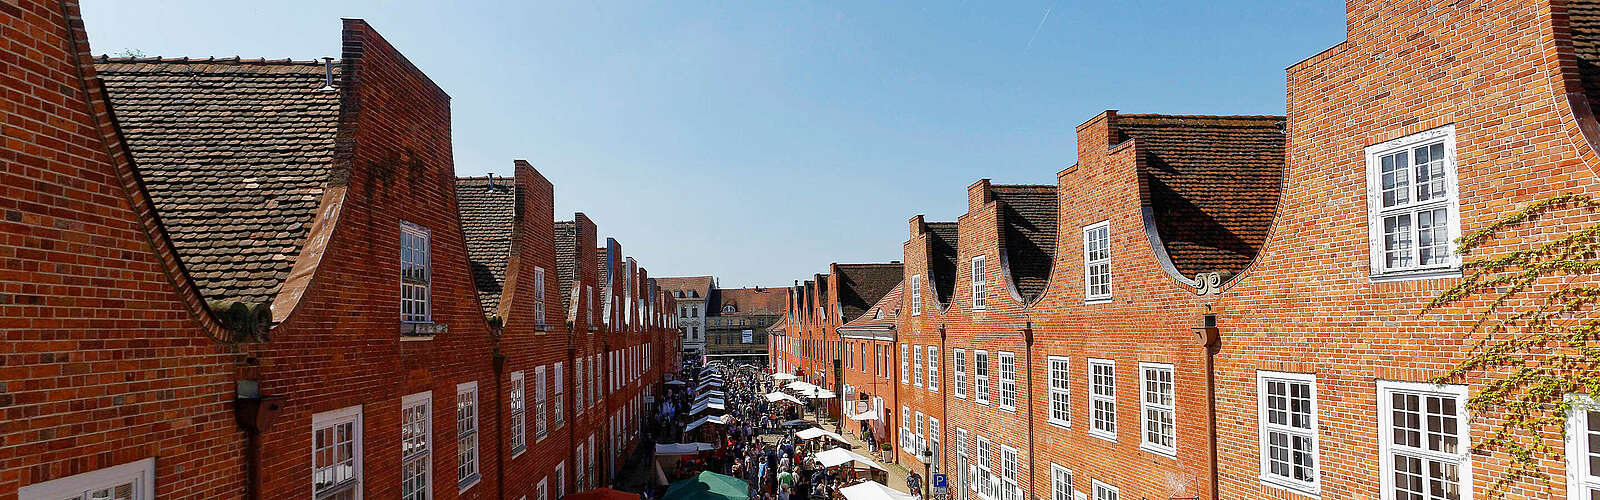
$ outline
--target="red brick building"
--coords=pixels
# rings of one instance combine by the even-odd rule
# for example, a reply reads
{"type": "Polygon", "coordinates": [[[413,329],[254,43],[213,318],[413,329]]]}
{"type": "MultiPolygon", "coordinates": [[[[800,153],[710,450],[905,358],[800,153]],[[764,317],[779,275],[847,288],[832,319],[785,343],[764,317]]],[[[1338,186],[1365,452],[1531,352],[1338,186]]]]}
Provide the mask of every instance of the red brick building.
{"type": "Polygon", "coordinates": [[[847,405],[844,412],[847,429],[859,434],[869,429],[876,443],[887,443],[893,448],[896,438],[890,414],[898,406],[895,357],[897,325],[901,311],[903,283],[897,285],[860,315],[836,329],[845,345],[842,365],[844,389],[840,394],[847,405]]]}
{"type": "Polygon", "coordinates": [[[663,310],[673,305],[611,241],[603,282],[595,257],[562,250],[594,247],[594,226],[581,216],[567,231],[585,244],[561,247],[553,217],[553,186],[523,161],[512,179],[456,179],[451,159],[449,97],[365,23],[345,19],[339,60],[92,59],[73,3],[0,3],[8,44],[36,77],[0,80],[13,94],[37,97],[7,108],[8,162],[28,168],[7,170],[0,304],[5,350],[0,352],[0,409],[6,412],[0,449],[0,498],[546,498],[609,479],[590,472],[600,460],[627,456],[662,371],[653,361],[668,345],[663,310]],[[580,289],[599,284],[606,311],[590,322],[555,281],[580,289]],[[599,382],[617,387],[600,399],[599,382]]]}

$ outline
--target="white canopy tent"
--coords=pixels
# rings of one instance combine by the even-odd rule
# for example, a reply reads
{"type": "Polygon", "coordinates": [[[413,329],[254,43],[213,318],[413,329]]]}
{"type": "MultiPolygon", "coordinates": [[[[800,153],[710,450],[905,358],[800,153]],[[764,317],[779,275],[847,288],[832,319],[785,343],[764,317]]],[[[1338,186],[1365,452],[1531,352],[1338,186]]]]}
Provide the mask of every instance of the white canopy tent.
{"type": "Polygon", "coordinates": [[[875,411],[870,411],[869,411],[849,416],[848,418],[855,421],[869,421],[878,420],[878,417],[875,411]]]}
{"type": "Polygon", "coordinates": [[[795,435],[800,439],[805,440],[815,439],[823,437],[827,437],[842,443],[849,443],[844,437],[836,433],[824,430],[817,427],[812,427],[797,432],[795,435]]]}
{"type": "Polygon", "coordinates": [[[779,372],[781,373],[774,373],[772,376],[773,379],[778,380],[792,380],[798,378],[798,376],[793,374],[779,372]]]}
{"type": "Polygon", "coordinates": [[[719,400],[715,402],[707,401],[696,404],[691,410],[689,414],[692,415],[698,414],[709,410],[720,411],[725,411],[724,403],[719,400]]]}
{"type": "Polygon", "coordinates": [[[804,392],[813,391],[818,388],[816,385],[801,381],[794,381],[784,386],[789,389],[804,392]]]}
{"type": "Polygon", "coordinates": [[[873,481],[865,481],[860,483],[842,488],[838,491],[847,500],[918,500],[914,496],[894,490],[880,483],[873,481]]]}
{"type": "Polygon", "coordinates": [[[684,430],[686,432],[691,431],[705,424],[715,424],[724,425],[728,422],[726,416],[720,415],[709,416],[703,417],[687,425],[684,430]]]}
{"type": "Polygon", "coordinates": [[[825,467],[833,467],[854,462],[869,466],[876,469],[882,470],[886,470],[871,459],[862,455],[846,449],[836,447],[816,453],[814,457],[818,462],[825,467]]]}
{"type": "Polygon", "coordinates": [[[773,392],[765,395],[768,402],[788,401],[797,404],[803,403],[799,399],[787,394],[779,392],[773,392]]]}
{"type": "Polygon", "coordinates": [[[831,399],[837,397],[836,393],[830,390],[824,389],[818,389],[812,393],[807,396],[813,399],[831,399]]]}
{"type": "Polygon", "coordinates": [[[665,383],[665,385],[681,386],[686,385],[686,383],[680,380],[672,380],[665,383]]]}
{"type": "Polygon", "coordinates": [[[714,448],[713,444],[697,442],[689,443],[677,443],[655,444],[655,454],[659,456],[684,455],[691,455],[714,448]]]}

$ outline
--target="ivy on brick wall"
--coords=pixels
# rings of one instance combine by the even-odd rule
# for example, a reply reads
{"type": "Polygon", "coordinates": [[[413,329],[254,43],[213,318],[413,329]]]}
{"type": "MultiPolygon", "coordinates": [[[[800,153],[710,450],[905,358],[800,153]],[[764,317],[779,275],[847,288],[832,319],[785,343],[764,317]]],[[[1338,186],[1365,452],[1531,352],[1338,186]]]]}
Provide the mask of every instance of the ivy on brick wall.
{"type": "MultiPolygon", "coordinates": [[[[1430,301],[1424,312],[1455,306],[1472,308],[1477,314],[1470,331],[1477,340],[1466,359],[1433,380],[1437,383],[1484,379],[1482,390],[1470,395],[1467,404],[1475,420],[1492,423],[1491,433],[1471,444],[1473,454],[1506,456],[1510,466],[1492,471],[1487,488],[1490,498],[1503,497],[1514,488],[1529,486],[1549,489],[1552,477],[1540,463],[1559,463],[1563,450],[1548,437],[1562,431],[1571,405],[1568,394],[1588,394],[1600,400],[1600,318],[1596,309],[1600,300],[1600,270],[1600,223],[1593,222],[1574,231],[1562,231],[1557,237],[1528,248],[1467,260],[1462,281],[1430,301]]],[[[1497,239],[1522,238],[1538,220],[1574,212],[1600,213],[1600,201],[1585,195],[1572,194],[1545,199],[1461,238],[1458,249],[1464,258],[1497,239]]]]}

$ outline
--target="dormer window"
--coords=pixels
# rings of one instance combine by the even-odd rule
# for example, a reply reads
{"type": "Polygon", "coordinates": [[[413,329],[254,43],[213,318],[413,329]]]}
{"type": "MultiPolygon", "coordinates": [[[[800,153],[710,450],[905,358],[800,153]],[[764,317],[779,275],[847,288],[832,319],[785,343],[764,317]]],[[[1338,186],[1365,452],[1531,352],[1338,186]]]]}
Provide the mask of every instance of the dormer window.
{"type": "Polygon", "coordinates": [[[735,306],[731,305],[725,305],[722,310],[723,313],[734,313],[735,311],[735,306]]]}
{"type": "Polygon", "coordinates": [[[431,323],[431,254],[430,233],[428,229],[402,220],[400,253],[402,286],[401,307],[402,323],[431,323]]]}
{"type": "Polygon", "coordinates": [[[884,315],[882,310],[883,309],[879,308],[874,310],[874,314],[872,319],[876,320],[880,320],[884,319],[884,315]]]}

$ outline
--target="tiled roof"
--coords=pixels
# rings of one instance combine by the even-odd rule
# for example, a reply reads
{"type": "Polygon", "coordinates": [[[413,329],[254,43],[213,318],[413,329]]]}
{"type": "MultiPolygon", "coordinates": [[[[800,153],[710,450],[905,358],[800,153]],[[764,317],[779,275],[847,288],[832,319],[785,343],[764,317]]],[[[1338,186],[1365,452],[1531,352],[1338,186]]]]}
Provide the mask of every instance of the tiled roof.
{"type": "Polygon", "coordinates": [[[779,333],[784,332],[788,325],[787,315],[780,316],[779,320],[774,323],[766,329],[767,332],[772,333],[779,333]]]}
{"type": "Polygon", "coordinates": [[[838,328],[842,333],[851,330],[883,330],[895,328],[898,314],[902,303],[903,292],[903,283],[896,283],[890,290],[871,306],[865,309],[863,313],[838,328]]]}
{"type": "Polygon", "coordinates": [[[838,294],[843,317],[848,319],[858,317],[875,304],[904,278],[904,266],[899,263],[875,263],[871,264],[838,264],[837,269],[839,287],[838,294]]]}
{"type": "Polygon", "coordinates": [[[708,315],[719,316],[766,315],[781,315],[785,310],[786,292],[781,288],[763,288],[740,288],[724,289],[720,288],[713,291],[714,300],[708,307],[708,315]],[[735,312],[730,314],[723,313],[722,309],[728,305],[735,305],[735,312]]]}
{"type": "Polygon", "coordinates": [[[1572,37],[1583,87],[1592,107],[1600,97],[1600,0],[1578,0],[1568,3],[1568,14],[1572,37]]]}
{"type": "Polygon", "coordinates": [[[474,282],[485,314],[490,316],[497,310],[505,277],[506,266],[511,250],[517,202],[515,178],[466,177],[457,179],[456,192],[462,227],[474,282]]]}
{"type": "Polygon", "coordinates": [[[929,276],[937,300],[942,304],[948,304],[951,299],[955,282],[959,233],[958,224],[954,222],[928,222],[926,225],[930,241],[929,276]]]}
{"type": "Polygon", "coordinates": [[[571,289],[576,277],[577,267],[577,225],[575,221],[557,221],[554,226],[554,230],[558,277],[560,286],[559,293],[562,299],[564,310],[570,311],[572,298],[571,289]]]}
{"type": "Polygon", "coordinates": [[[1007,263],[1013,283],[1025,302],[1030,303],[1045,291],[1054,258],[1058,221],[1059,201],[1057,197],[1057,187],[1053,185],[993,185],[990,189],[995,199],[1002,203],[1002,235],[1007,255],[1007,263]]]}
{"type": "Polygon", "coordinates": [[[682,292],[683,298],[708,298],[711,294],[713,277],[709,276],[691,276],[689,277],[675,277],[657,278],[658,285],[668,293],[682,292]]]}
{"type": "Polygon", "coordinates": [[[1281,184],[1285,158],[1285,118],[1273,116],[1243,116],[1231,117],[1139,115],[1119,115],[1115,122],[1124,139],[1135,139],[1141,150],[1148,154],[1143,172],[1156,227],[1167,253],[1179,273],[1189,278],[1200,272],[1240,272],[1258,253],[1272,221],[1281,184]]]}
{"type": "Polygon", "coordinates": [[[325,86],[323,65],[309,62],[249,60],[101,59],[96,66],[112,109],[139,172],[181,260],[207,300],[233,299],[261,303],[275,296],[301,250],[324,190],[332,164],[340,109],[339,92],[318,90],[325,86]]]}

